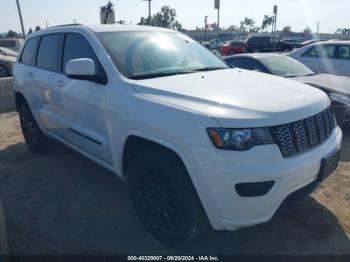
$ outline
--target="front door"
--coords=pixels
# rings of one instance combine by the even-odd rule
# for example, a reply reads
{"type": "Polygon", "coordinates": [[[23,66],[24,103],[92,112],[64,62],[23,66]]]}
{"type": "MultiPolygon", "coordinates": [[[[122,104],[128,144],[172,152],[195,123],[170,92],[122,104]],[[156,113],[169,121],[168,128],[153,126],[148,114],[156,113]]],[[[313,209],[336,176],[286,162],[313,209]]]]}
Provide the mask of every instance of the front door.
{"type": "MultiPolygon", "coordinates": [[[[54,79],[55,83],[62,85],[59,92],[60,96],[62,113],[66,121],[66,126],[65,139],[80,149],[98,159],[108,164],[112,162],[111,152],[108,129],[107,117],[108,113],[104,107],[106,100],[108,97],[109,89],[107,85],[95,82],[82,80],[76,80],[70,79],[63,73],[54,79]]],[[[101,75],[106,74],[104,70],[88,40],[83,35],[76,33],[66,33],[64,43],[62,65],[62,71],[64,72],[68,61],[72,59],[85,58],[89,58],[94,61],[96,68],[96,73],[101,75]]]]}

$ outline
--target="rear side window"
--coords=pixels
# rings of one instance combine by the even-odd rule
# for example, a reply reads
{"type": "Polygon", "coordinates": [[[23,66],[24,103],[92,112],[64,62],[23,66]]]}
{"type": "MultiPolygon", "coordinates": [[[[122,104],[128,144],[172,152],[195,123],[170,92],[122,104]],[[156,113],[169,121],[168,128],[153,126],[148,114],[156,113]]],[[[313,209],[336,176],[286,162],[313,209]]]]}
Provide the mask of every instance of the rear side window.
{"type": "Polygon", "coordinates": [[[35,59],[37,47],[40,39],[41,38],[37,37],[27,41],[24,48],[21,56],[20,61],[21,62],[28,65],[34,65],[35,63],[35,59]]]}
{"type": "Polygon", "coordinates": [[[40,68],[56,72],[58,72],[60,59],[61,42],[62,36],[59,34],[52,34],[54,35],[49,35],[43,36],[40,42],[37,59],[37,66],[40,68]]]}
{"type": "Polygon", "coordinates": [[[85,37],[79,34],[73,33],[67,33],[66,36],[64,47],[63,62],[63,72],[65,72],[66,65],[69,60],[83,58],[89,58],[93,60],[95,64],[96,70],[97,75],[103,75],[104,71],[95,53],[90,44],[85,37]]]}

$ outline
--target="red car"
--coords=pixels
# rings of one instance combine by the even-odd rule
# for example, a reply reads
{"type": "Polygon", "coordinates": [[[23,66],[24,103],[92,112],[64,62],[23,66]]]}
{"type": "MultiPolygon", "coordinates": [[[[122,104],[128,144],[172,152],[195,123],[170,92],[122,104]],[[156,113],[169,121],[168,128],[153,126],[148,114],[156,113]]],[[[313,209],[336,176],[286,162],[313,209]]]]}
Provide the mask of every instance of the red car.
{"type": "Polygon", "coordinates": [[[237,41],[231,40],[233,41],[229,41],[225,44],[220,47],[220,52],[222,56],[226,56],[230,55],[246,53],[246,49],[244,45],[244,43],[237,41]]]}

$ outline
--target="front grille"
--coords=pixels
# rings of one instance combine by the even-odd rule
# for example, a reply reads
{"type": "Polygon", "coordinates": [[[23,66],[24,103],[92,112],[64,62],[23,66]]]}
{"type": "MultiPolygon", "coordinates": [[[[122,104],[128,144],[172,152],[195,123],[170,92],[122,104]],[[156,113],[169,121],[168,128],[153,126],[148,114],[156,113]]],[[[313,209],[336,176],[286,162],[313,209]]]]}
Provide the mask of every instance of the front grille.
{"type": "Polygon", "coordinates": [[[277,143],[284,157],[289,157],[295,155],[299,153],[306,152],[314,147],[319,145],[329,138],[333,131],[335,127],[335,123],[333,115],[329,108],[316,115],[306,119],[285,125],[274,127],[273,126],[272,131],[275,143],[277,143]]]}

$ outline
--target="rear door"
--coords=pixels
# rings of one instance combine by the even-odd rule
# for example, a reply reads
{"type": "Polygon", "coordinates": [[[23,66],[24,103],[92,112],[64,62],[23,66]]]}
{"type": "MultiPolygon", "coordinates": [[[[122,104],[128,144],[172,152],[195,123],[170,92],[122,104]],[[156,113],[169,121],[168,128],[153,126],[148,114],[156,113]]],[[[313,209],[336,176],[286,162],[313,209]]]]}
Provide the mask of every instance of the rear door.
{"type": "Polygon", "coordinates": [[[40,37],[36,37],[28,40],[27,41],[20,57],[14,68],[13,73],[15,77],[15,85],[18,90],[22,92],[28,101],[34,115],[37,115],[38,103],[38,99],[34,87],[34,77],[36,72],[35,64],[37,49],[38,45],[40,41],[40,37]]]}
{"type": "Polygon", "coordinates": [[[63,34],[59,33],[42,35],[37,53],[36,68],[33,79],[33,91],[37,100],[38,111],[42,124],[51,132],[57,135],[62,135],[64,132],[64,120],[62,116],[61,106],[62,102],[57,92],[59,88],[58,83],[54,81],[60,74],[61,56],[62,48],[63,34]]]}
{"type": "Polygon", "coordinates": [[[337,74],[346,76],[350,76],[350,45],[338,45],[337,48],[337,55],[335,65],[337,74]]]}

